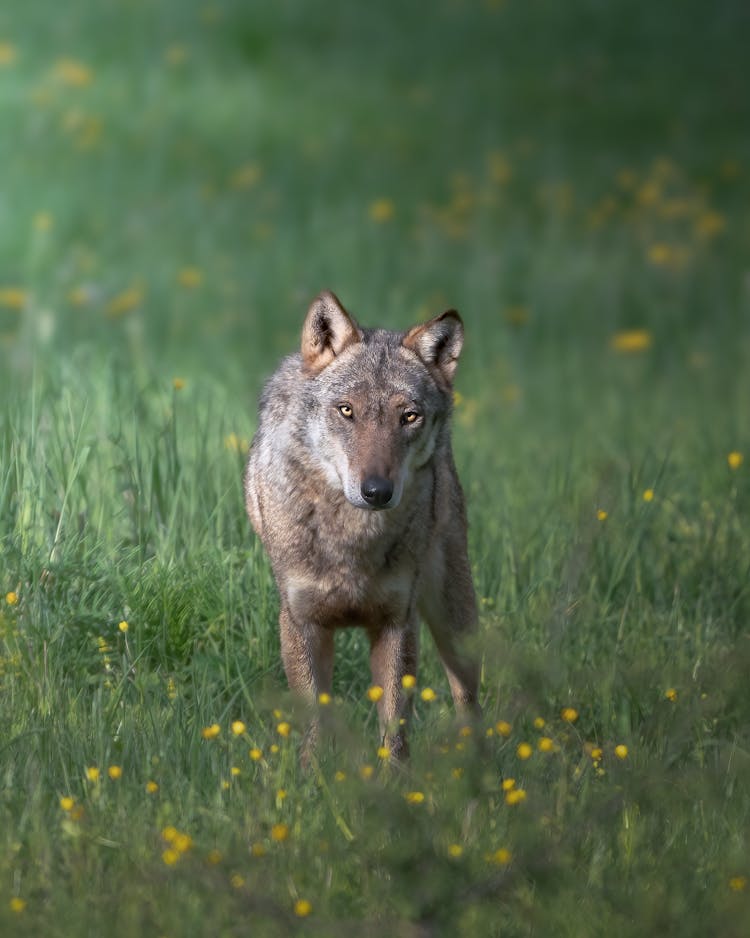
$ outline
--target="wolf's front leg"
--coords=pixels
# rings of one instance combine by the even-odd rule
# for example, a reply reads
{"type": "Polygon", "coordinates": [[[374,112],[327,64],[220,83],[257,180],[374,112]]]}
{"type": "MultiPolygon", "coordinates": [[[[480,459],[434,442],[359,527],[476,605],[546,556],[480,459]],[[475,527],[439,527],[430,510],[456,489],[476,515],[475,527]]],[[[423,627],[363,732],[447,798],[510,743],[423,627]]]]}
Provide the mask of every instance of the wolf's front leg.
{"type": "Polygon", "coordinates": [[[320,732],[320,721],[316,709],[319,695],[324,692],[330,694],[332,687],[334,652],[334,640],[333,631],[308,623],[297,623],[286,605],[282,604],[280,615],[280,631],[282,660],[290,690],[307,703],[314,714],[303,739],[301,755],[302,763],[307,764],[315,748],[320,732]]]}
{"type": "Polygon", "coordinates": [[[408,756],[407,725],[411,710],[411,700],[404,692],[402,681],[405,675],[410,674],[416,676],[418,659],[418,622],[415,616],[404,625],[386,625],[369,633],[371,647],[370,662],[373,682],[383,688],[383,693],[377,704],[381,736],[384,745],[389,748],[393,759],[402,759],[408,756]]]}

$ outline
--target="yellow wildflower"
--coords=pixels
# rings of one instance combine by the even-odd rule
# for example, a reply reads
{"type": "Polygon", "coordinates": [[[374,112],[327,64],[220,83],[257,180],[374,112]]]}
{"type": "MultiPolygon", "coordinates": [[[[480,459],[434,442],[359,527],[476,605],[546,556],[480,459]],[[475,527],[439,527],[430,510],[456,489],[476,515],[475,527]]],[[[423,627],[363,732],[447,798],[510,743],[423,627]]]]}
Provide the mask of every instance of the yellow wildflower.
{"type": "Polygon", "coordinates": [[[730,878],[729,883],[729,887],[732,891],[739,892],[746,890],[747,885],[747,877],[740,875],[730,878]]]}
{"type": "Polygon", "coordinates": [[[370,779],[374,773],[374,767],[368,764],[364,764],[360,769],[360,775],[362,779],[366,781],[370,779]]]}
{"type": "Polygon", "coordinates": [[[234,720],[231,725],[231,731],[235,736],[239,736],[245,733],[246,729],[246,726],[244,722],[240,720],[234,720]]]}
{"type": "Polygon", "coordinates": [[[726,226],[726,218],[718,212],[714,211],[706,211],[697,218],[694,225],[694,233],[701,238],[711,238],[722,232],[726,226]]]}
{"type": "Polygon", "coordinates": [[[276,823],[271,829],[270,835],[272,840],[276,842],[282,842],[288,839],[289,833],[289,827],[284,823],[276,823]]]}
{"type": "Polygon", "coordinates": [[[6,67],[12,65],[15,60],[16,60],[17,54],[15,47],[10,43],[6,41],[2,41],[0,44],[0,67],[6,67]]]}
{"type": "Polygon", "coordinates": [[[73,798],[69,796],[62,796],[59,800],[60,807],[66,812],[70,812],[73,808],[75,803],[73,798]]]}
{"type": "Polygon", "coordinates": [[[516,752],[518,757],[522,760],[526,760],[530,758],[533,752],[531,745],[525,742],[523,742],[518,745],[516,752]]]}
{"type": "Polygon", "coordinates": [[[151,794],[155,794],[159,789],[158,783],[150,779],[146,784],[145,788],[147,793],[151,794]]]}
{"type": "Polygon", "coordinates": [[[239,874],[235,873],[230,878],[230,883],[234,889],[239,889],[244,886],[245,882],[244,878],[239,874]]]}
{"type": "Polygon", "coordinates": [[[257,857],[262,857],[266,855],[266,849],[265,845],[259,842],[255,842],[251,847],[250,851],[252,856],[257,857]]]}
{"type": "Polygon", "coordinates": [[[434,701],[437,696],[434,690],[429,687],[425,687],[422,691],[420,696],[423,701],[427,702],[434,701]]]}
{"type": "Polygon", "coordinates": [[[93,76],[90,68],[81,62],[69,58],[65,58],[58,61],[55,66],[54,72],[56,77],[61,83],[70,87],[83,87],[90,84],[93,76]]]}
{"type": "Polygon", "coordinates": [[[672,702],[676,702],[678,695],[677,691],[674,687],[669,687],[665,692],[665,698],[672,702]]]}
{"type": "Polygon", "coordinates": [[[0,287],[0,307],[15,310],[21,310],[26,304],[28,299],[28,295],[26,291],[17,287],[0,287]]]}
{"type": "Polygon", "coordinates": [[[618,332],[613,335],[610,341],[611,347],[616,351],[622,353],[636,353],[646,350],[651,347],[653,340],[652,334],[647,329],[632,329],[618,332]]]}
{"type": "Polygon", "coordinates": [[[254,747],[249,750],[249,757],[254,761],[260,761],[263,756],[262,749],[254,747]]]}
{"type": "Polygon", "coordinates": [[[221,862],[223,858],[221,853],[218,849],[214,849],[210,850],[206,857],[206,861],[211,865],[217,865],[221,862]]]}
{"type": "Polygon", "coordinates": [[[5,599],[7,604],[13,606],[18,604],[19,599],[17,593],[13,591],[6,593],[5,599]]]}
{"type": "Polygon", "coordinates": [[[597,509],[597,519],[601,522],[605,521],[608,517],[608,512],[603,509],[597,509]]]}
{"type": "Polygon", "coordinates": [[[368,689],[367,694],[368,699],[372,702],[377,702],[382,698],[384,691],[382,687],[378,685],[373,685],[368,689]]]}
{"type": "Polygon", "coordinates": [[[94,766],[86,767],[85,773],[86,777],[90,782],[95,783],[99,781],[100,775],[100,769],[94,766]]]}
{"type": "Polygon", "coordinates": [[[379,759],[384,760],[388,760],[391,754],[389,746],[382,746],[377,749],[377,755],[379,759]]]}
{"type": "Polygon", "coordinates": [[[674,259],[674,253],[673,249],[669,244],[662,242],[657,242],[650,246],[647,253],[648,261],[655,266],[668,266],[674,259]]]}
{"type": "Polygon", "coordinates": [[[178,377],[174,377],[172,383],[175,391],[180,391],[184,389],[186,385],[185,379],[178,377]]]}
{"type": "Polygon", "coordinates": [[[318,697],[318,703],[322,706],[328,706],[332,701],[331,695],[325,692],[321,692],[318,697]]]}
{"type": "Polygon", "coordinates": [[[544,736],[539,738],[538,743],[538,749],[543,752],[552,752],[556,750],[556,746],[553,740],[549,737],[544,736]]]}
{"type": "Polygon", "coordinates": [[[185,267],[178,272],[177,279],[179,284],[186,289],[195,289],[201,285],[203,281],[203,273],[199,268],[193,267],[185,267]]]}
{"type": "Polygon", "coordinates": [[[121,778],[122,774],[122,768],[117,765],[110,765],[107,770],[109,778],[113,780],[117,780],[121,778]]]}
{"type": "Polygon", "coordinates": [[[495,724],[495,728],[498,734],[506,738],[510,736],[512,732],[512,726],[509,722],[501,720],[495,724]]]}
{"type": "Polygon", "coordinates": [[[627,759],[628,753],[628,748],[625,744],[620,744],[615,747],[614,751],[616,756],[621,760],[627,759]]]}
{"type": "Polygon", "coordinates": [[[509,865],[512,859],[512,853],[506,848],[500,848],[487,857],[488,861],[501,866],[505,866],[509,865]]]}
{"type": "Polygon", "coordinates": [[[9,907],[12,912],[18,914],[22,913],[25,909],[27,904],[23,898],[19,897],[12,897],[9,904],[9,907]]]}
{"type": "Polygon", "coordinates": [[[167,865],[171,866],[178,862],[180,855],[178,851],[172,847],[170,847],[163,851],[162,856],[163,862],[167,865]]]}
{"type": "Polygon", "coordinates": [[[644,490],[642,496],[643,500],[648,503],[654,500],[654,489],[648,488],[644,490]]]}
{"type": "Polygon", "coordinates": [[[526,798],[526,791],[521,788],[514,788],[506,793],[505,800],[507,805],[515,805],[523,802],[526,798]]]}
{"type": "Polygon", "coordinates": [[[278,734],[284,738],[289,737],[291,730],[291,726],[289,722],[283,721],[277,725],[276,729],[278,734]]]}
{"type": "Polygon", "coordinates": [[[220,725],[217,722],[201,729],[201,735],[204,740],[212,740],[219,736],[221,729],[220,725]]]}
{"type": "Polygon", "coordinates": [[[337,770],[334,775],[334,780],[338,782],[342,782],[346,780],[346,773],[340,770],[337,770]]]}
{"type": "Polygon", "coordinates": [[[312,904],[307,899],[298,899],[294,905],[294,914],[299,917],[306,917],[312,912],[312,904]]]}
{"type": "Polygon", "coordinates": [[[370,203],[368,210],[369,217],[373,221],[380,224],[390,221],[395,215],[395,204],[390,198],[379,198],[370,203]]]}
{"type": "Polygon", "coordinates": [[[507,778],[502,781],[501,786],[503,791],[509,791],[514,788],[516,783],[514,778],[507,778]]]}
{"type": "Polygon", "coordinates": [[[411,690],[415,687],[417,682],[415,676],[411,674],[407,674],[402,677],[402,687],[407,690],[411,690]]]}
{"type": "Polygon", "coordinates": [[[572,707],[566,707],[561,710],[561,716],[562,720],[569,723],[573,723],[577,721],[579,715],[577,710],[572,707]]]}
{"type": "Polygon", "coordinates": [[[53,225],[53,218],[51,214],[47,212],[37,212],[33,218],[33,226],[38,231],[45,232],[50,230],[53,225]]]}
{"type": "Polygon", "coordinates": [[[727,457],[727,461],[729,468],[733,470],[737,470],[742,464],[744,460],[743,454],[737,451],[731,451],[727,457]]]}
{"type": "Polygon", "coordinates": [[[419,791],[410,791],[405,794],[405,798],[409,804],[420,804],[425,801],[425,796],[423,792],[419,791]]]}
{"type": "Polygon", "coordinates": [[[119,631],[123,633],[127,633],[129,629],[129,625],[127,621],[123,620],[123,621],[119,622],[118,627],[119,631]]]}
{"type": "Polygon", "coordinates": [[[137,286],[132,286],[111,298],[106,307],[105,312],[109,318],[118,318],[129,312],[141,304],[144,298],[144,293],[143,289],[137,286]]]}
{"type": "Polygon", "coordinates": [[[541,717],[534,718],[533,724],[536,729],[540,729],[544,728],[545,724],[545,720],[541,717]]]}
{"type": "Polygon", "coordinates": [[[449,845],[447,849],[448,855],[452,858],[456,859],[461,857],[463,853],[463,846],[454,843],[449,845]]]}
{"type": "Polygon", "coordinates": [[[597,762],[601,759],[603,755],[603,751],[601,747],[593,746],[590,751],[590,755],[593,761],[597,762]]]}

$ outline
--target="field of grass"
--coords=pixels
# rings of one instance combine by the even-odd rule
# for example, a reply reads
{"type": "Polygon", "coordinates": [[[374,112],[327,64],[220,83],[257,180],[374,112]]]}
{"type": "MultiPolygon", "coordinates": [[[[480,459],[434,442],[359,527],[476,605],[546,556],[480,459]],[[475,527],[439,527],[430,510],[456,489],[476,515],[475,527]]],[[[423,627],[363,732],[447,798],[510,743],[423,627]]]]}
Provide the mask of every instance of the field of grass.
{"type": "Polygon", "coordinates": [[[746,4],[735,2],[439,0],[432,4],[211,0],[70,0],[63,7],[44,0],[0,9],[0,936],[498,936],[749,935],[750,926],[750,155],[746,4]],[[243,512],[241,474],[260,388],[282,354],[294,350],[309,300],[330,287],[363,323],[402,328],[454,305],[463,313],[468,338],[458,373],[454,445],[470,508],[470,548],[482,613],[483,724],[469,729],[454,724],[446,680],[425,634],[409,766],[397,770],[380,757],[364,635],[339,636],[331,720],[337,732],[308,773],[295,758],[303,720],[286,691],[275,630],[278,602],[268,564],[243,512]]]}

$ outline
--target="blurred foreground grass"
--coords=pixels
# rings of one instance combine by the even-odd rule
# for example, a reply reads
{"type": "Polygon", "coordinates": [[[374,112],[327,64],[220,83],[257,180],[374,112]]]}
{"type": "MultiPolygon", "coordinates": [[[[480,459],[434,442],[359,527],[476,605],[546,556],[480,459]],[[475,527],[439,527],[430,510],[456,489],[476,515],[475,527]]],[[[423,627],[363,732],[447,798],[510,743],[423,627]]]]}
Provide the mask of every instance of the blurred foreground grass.
{"type": "Polygon", "coordinates": [[[750,782],[748,458],[748,111],[744,4],[459,3],[416,4],[122,2],[9,5],[0,12],[0,825],[0,933],[9,935],[358,934],[434,935],[747,934],[750,923],[747,838],[750,782]],[[337,742],[306,777],[293,755],[301,721],[282,689],[271,575],[244,516],[239,480],[259,387],[281,354],[293,350],[307,303],[322,287],[333,287],[364,323],[403,327],[455,304],[468,324],[455,418],[456,452],[470,503],[472,556],[482,605],[486,723],[467,736],[451,724],[446,685],[427,639],[417,701],[412,765],[397,773],[379,760],[363,635],[340,636],[332,713],[337,742]]]}

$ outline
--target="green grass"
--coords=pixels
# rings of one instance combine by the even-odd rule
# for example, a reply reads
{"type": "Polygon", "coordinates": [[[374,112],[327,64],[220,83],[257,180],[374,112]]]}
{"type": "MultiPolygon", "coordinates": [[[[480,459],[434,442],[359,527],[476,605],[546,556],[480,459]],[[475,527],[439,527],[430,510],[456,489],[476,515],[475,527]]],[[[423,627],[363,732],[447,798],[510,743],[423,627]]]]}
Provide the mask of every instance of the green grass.
{"type": "Polygon", "coordinates": [[[277,3],[71,0],[62,14],[53,3],[9,4],[0,13],[0,833],[0,935],[265,935],[746,935],[750,929],[750,696],[750,534],[750,344],[747,272],[750,151],[742,4],[440,0],[435,4],[277,3]],[[484,723],[468,738],[452,722],[447,684],[426,634],[418,689],[435,688],[435,702],[417,701],[411,764],[399,771],[379,763],[364,635],[339,635],[330,744],[311,773],[300,771],[295,753],[303,720],[286,691],[275,632],[278,603],[268,564],[243,513],[240,475],[259,390],[281,355],[294,349],[307,302],[327,286],[365,323],[402,327],[456,305],[467,322],[453,438],[471,515],[470,546],[482,611],[484,723]],[[618,352],[612,338],[629,329],[646,330],[646,348],[618,352]],[[506,804],[505,779],[527,793],[519,804],[506,804]],[[294,914],[298,898],[311,903],[309,916],[294,914]]]}

